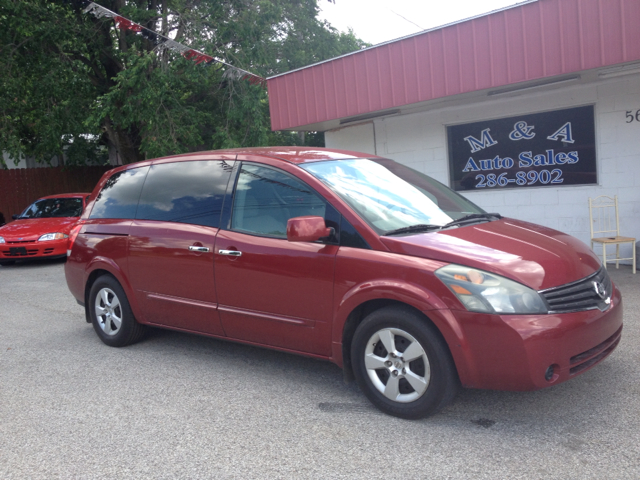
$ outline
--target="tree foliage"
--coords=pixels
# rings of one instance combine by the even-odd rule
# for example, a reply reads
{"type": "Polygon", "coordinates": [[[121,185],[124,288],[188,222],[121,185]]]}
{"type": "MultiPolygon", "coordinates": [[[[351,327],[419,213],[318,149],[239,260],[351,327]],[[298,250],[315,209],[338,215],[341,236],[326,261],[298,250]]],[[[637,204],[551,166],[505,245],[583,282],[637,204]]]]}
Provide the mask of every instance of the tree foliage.
{"type": "MultiPolygon", "coordinates": [[[[134,32],[117,29],[113,20],[83,13],[83,2],[79,0],[0,0],[0,148],[15,158],[26,154],[44,162],[64,151],[69,162],[81,163],[102,154],[118,155],[124,163],[176,153],[218,148],[299,143],[300,139],[294,132],[270,132],[267,93],[259,86],[223,77],[224,69],[221,65],[199,65],[171,51],[158,49],[154,42],[134,32]]],[[[319,20],[317,0],[102,0],[97,3],[150,29],[230,64],[266,77],[359,49],[366,45],[351,33],[341,33],[319,20]]]]}

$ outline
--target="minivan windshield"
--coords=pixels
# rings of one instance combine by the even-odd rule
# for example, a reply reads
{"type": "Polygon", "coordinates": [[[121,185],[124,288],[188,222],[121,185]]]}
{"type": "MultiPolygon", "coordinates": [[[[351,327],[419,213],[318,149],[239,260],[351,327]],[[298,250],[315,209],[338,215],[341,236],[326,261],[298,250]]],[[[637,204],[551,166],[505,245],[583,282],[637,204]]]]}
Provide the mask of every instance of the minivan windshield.
{"type": "Polygon", "coordinates": [[[300,166],[318,178],[333,190],[345,201],[379,234],[409,233],[439,229],[453,221],[472,215],[491,221],[491,214],[487,214],[480,208],[439,182],[419,172],[388,159],[356,159],[354,160],[322,161],[302,165],[300,166]]]}

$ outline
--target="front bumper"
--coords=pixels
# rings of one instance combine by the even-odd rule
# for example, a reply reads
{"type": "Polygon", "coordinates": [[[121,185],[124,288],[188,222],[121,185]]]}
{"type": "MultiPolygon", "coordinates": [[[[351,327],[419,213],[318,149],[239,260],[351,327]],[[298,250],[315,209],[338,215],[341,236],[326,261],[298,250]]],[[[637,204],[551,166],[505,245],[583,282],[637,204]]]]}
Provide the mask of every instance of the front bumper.
{"type": "Polygon", "coordinates": [[[463,361],[467,364],[457,369],[467,373],[460,376],[464,387],[519,391],[540,389],[566,381],[593,367],[609,355],[620,342],[622,327],[622,300],[619,290],[614,286],[611,304],[607,311],[593,310],[569,313],[542,315],[489,315],[458,311],[452,312],[462,329],[465,342],[463,355],[454,355],[456,362],[463,361]],[[552,374],[545,377],[551,367],[552,374]]]}
{"type": "Polygon", "coordinates": [[[68,244],[68,238],[61,240],[55,240],[39,242],[37,241],[23,241],[19,242],[9,241],[0,245],[0,260],[16,260],[32,258],[53,257],[59,257],[66,256],[66,252],[68,244]]]}

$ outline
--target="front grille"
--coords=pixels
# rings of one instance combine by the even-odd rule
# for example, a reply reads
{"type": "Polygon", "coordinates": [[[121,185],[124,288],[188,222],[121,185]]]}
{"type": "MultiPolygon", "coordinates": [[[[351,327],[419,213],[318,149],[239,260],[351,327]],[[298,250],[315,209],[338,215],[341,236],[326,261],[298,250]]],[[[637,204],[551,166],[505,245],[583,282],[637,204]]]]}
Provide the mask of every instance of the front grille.
{"type": "Polygon", "coordinates": [[[27,241],[8,241],[5,243],[10,244],[21,244],[30,243],[32,244],[36,242],[33,240],[29,240],[27,241]]]}
{"type": "Polygon", "coordinates": [[[37,248],[35,249],[26,249],[26,253],[22,252],[12,252],[8,250],[2,251],[1,253],[6,257],[15,258],[19,257],[34,256],[38,254],[38,250],[37,248]]]}
{"type": "Polygon", "coordinates": [[[600,344],[578,355],[571,357],[570,362],[570,375],[573,375],[594,365],[603,359],[615,349],[621,338],[622,326],[612,336],[600,344]]]}
{"type": "Polygon", "coordinates": [[[594,274],[579,281],[545,290],[539,292],[547,302],[549,306],[549,313],[563,313],[587,310],[598,308],[602,311],[606,310],[609,306],[613,288],[611,281],[605,268],[603,266],[599,271],[594,274]],[[603,295],[598,294],[598,287],[603,295]]]}

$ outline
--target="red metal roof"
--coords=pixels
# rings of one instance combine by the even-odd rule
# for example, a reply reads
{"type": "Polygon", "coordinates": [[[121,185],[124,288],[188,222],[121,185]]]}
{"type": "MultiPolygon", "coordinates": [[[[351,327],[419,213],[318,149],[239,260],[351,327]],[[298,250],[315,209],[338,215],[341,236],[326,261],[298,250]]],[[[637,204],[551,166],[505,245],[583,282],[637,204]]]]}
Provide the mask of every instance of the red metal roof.
{"type": "Polygon", "coordinates": [[[409,36],[268,79],[272,130],[292,129],[335,119],[352,117],[443,97],[623,63],[640,59],[640,0],[540,0],[528,2],[465,21],[409,36]]]}

